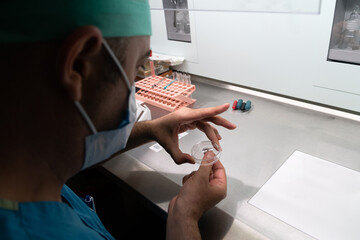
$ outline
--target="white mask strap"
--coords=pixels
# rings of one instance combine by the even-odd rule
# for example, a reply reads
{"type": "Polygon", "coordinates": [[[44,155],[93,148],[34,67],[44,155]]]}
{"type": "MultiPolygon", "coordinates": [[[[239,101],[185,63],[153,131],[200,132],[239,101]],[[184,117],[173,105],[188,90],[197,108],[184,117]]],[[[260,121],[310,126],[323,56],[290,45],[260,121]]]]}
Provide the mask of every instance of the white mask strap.
{"type": "Polygon", "coordinates": [[[116,57],[108,44],[105,40],[106,39],[102,39],[102,42],[104,46],[110,55],[113,59],[116,65],[117,65],[121,72],[124,78],[129,90],[131,91],[131,85],[126,73],[125,72],[122,67],[120,63],[116,57]]]}
{"type": "MultiPolygon", "coordinates": [[[[109,46],[105,40],[106,39],[102,39],[102,42],[105,48],[108,52],[112,58],[122,74],[124,78],[130,92],[132,87],[126,74],[120,63],[109,46]]],[[[81,102],[75,101],[75,105],[78,109],[84,119],[88,125],[94,135],[97,131],[93,123],[84,109],[80,103],[81,102]]]]}
{"type": "Polygon", "coordinates": [[[75,101],[75,105],[78,109],[80,113],[88,125],[94,135],[95,133],[96,135],[97,131],[93,123],[89,117],[80,103],[81,102],[75,101]]]}

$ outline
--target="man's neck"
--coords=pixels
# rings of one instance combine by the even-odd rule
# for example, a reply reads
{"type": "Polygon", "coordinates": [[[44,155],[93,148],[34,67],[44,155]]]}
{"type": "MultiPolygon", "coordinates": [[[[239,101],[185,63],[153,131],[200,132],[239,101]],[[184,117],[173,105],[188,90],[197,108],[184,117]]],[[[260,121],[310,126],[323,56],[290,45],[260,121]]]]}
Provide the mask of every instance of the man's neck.
{"type": "Polygon", "coordinates": [[[50,172],[50,170],[43,166],[27,166],[24,164],[17,164],[0,168],[0,198],[18,202],[50,201],[61,201],[61,191],[63,184],[58,179],[54,178],[54,174],[50,172]]]}

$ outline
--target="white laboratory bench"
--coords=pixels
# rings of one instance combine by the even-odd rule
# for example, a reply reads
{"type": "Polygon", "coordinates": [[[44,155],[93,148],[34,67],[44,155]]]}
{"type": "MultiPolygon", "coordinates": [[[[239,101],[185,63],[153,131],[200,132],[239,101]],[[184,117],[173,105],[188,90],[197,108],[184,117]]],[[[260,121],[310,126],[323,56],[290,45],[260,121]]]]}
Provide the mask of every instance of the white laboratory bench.
{"type": "MultiPolygon", "coordinates": [[[[248,202],[287,159],[296,150],[312,155],[360,172],[360,116],[348,113],[344,113],[326,108],[247,90],[198,77],[195,82],[196,90],[192,97],[198,100],[192,107],[197,108],[208,107],[226,103],[232,103],[236,99],[252,100],[252,107],[251,111],[243,113],[230,109],[221,116],[236,124],[237,128],[232,131],[218,127],[222,139],[221,144],[223,149],[221,160],[227,171],[228,183],[228,190],[227,197],[214,208],[207,212],[200,221],[199,226],[204,239],[315,239],[309,235],[257,208],[248,202]]],[[[155,142],[152,142],[122,154],[102,165],[109,173],[125,182],[161,209],[166,213],[169,202],[179,191],[183,176],[197,169],[197,165],[184,164],[176,165],[168,154],[163,150],[156,152],[148,148],[155,142]]],[[[193,130],[179,140],[180,148],[184,151],[189,152],[192,145],[207,138],[201,131],[193,130]]],[[[153,119],[167,113],[164,110],[149,106],[152,112],[153,119]]]]}

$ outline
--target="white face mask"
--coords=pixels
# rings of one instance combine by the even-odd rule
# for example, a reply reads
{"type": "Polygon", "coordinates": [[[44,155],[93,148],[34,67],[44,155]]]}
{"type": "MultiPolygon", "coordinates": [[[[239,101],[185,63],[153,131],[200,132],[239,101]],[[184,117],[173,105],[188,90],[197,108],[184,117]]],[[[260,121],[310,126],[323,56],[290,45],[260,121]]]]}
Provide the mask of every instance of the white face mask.
{"type": "Polygon", "coordinates": [[[128,102],[128,106],[127,113],[124,120],[122,121],[117,129],[99,132],[98,133],[96,129],[89,117],[82,106],[78,101],[75,101],[75,104],[81,114],[90,128],[93,134],[86,137],[85,140],[85,155],[82,170],[94,165],[107,159],[114,154],[120,151],[126,147],[127,141],[129,137],[136,120],[136,111],[135,90],[135,86],[130,84],[126,74],[118,60],[104,39],[103,40],[103,44],[105,48],[109,53],[115,62],[124,78],[130,92],[128,102]]]}

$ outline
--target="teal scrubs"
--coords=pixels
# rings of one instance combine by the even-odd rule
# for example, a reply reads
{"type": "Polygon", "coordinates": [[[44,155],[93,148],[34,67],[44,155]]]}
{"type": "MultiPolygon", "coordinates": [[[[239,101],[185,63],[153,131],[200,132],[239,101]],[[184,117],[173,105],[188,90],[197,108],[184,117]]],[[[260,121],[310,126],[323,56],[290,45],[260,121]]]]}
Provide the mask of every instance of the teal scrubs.
{"type": "Polygon", "coordinates": [[[0,239],[21,239],[23,240],[30,239],[114,239],[102,224],[96,213],[85,204],[82,199],[77,196],[71,189],[64,185],[61,194],[64,202],[53,202],[49,201],[39,202],[16,202],[0,199],[0,239]]]}

